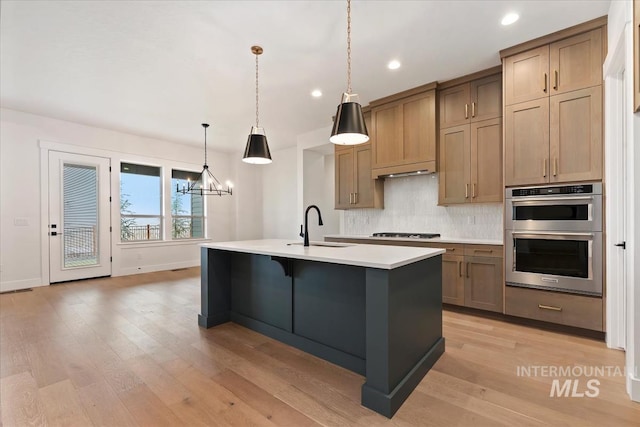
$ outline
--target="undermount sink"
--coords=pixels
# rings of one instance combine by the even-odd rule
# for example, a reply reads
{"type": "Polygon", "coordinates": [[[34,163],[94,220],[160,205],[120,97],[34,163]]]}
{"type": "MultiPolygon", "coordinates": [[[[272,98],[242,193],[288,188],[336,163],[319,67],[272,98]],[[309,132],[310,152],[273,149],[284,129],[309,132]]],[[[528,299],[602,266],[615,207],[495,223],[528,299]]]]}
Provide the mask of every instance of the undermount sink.
{"type": "MultiPolygon", "coordinates": [[[[329,247],[338,248],[349,247],[354,245],[345,244],[341,243],[323,242],[311,242],[309,246],[329,247]]],[[[287,246],[293,246],[291,245],[299,246],[303,245],[303,242],[297,242],[293,243],[287,243],[287,246]]]]}

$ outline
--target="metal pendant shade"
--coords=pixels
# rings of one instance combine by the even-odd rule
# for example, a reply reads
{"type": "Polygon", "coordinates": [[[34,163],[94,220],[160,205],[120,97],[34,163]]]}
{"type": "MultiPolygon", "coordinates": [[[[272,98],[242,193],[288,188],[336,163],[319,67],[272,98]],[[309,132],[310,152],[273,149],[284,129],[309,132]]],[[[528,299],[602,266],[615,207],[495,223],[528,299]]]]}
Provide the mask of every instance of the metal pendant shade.
{"type": "Polygon", "coordinates": [[[271,156],[265,133],[258,133],[260,130],[253,127],[248,138],[243,158],[243,162],[254,164],[267,164],[272,162],[271,156]]]}
{"type": "Polygon", "coordinates": [[[368,133],[364,119],[361,105],[356,102],[342,102],[338,107],[330,138],[330,142],[341,145],[353,145],[365,143],[369,140],[368,133]]]}
{"type": "Polygon", "coordinates": [[[354,102],[354,98],[357,98],[357,94],[352,94],[351,85],[351,1],[347,0],[347,92],[343,93],[341,102],[337,110],[330,138],[330,142],[340,145],[355,145],[365,143],[369,141],[368,133],[364,119],[361,106],[358,102],[354,102]]]}
{"type": "Polygon", "coordinates": [[[243,158],[243,162],[253,164],[268,164],[272,162],[271,156],[266,135],[263,128],[259,127],[259,82],[258,78],[259,74],[258,61],[258,56],[263,53],[263,48],[259,46],[252,46],[251,49],[252,53],[256,55],[256,125],[252,127],[247,142],[243,158]]]}

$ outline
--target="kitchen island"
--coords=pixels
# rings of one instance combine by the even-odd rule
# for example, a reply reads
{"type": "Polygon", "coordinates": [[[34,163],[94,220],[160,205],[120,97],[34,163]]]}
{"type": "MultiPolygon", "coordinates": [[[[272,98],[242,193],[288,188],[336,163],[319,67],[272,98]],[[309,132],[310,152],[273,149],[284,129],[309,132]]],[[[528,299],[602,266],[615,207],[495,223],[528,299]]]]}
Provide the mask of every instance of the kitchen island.
{"type": "Polygon", "coordinates": [[[444,351],[444,339],[442,335],[442,294],[441,249],[313,242],[311,247],[303,247],[300,242],[273,239],[264,240],[210,243],[201,246],[201,311],[198,320],[199,325],[206,328],[232,321],[365,376],[361,397],[362,405],[388,417],[393,415],[444,351]]]}

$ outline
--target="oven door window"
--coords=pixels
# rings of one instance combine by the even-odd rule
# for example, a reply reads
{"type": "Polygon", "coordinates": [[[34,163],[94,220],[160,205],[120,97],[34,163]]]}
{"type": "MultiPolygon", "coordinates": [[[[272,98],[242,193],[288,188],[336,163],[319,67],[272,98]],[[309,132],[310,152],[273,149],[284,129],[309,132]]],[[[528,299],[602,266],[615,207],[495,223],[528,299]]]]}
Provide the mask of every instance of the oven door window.
{"type": "Polygon", "coordinates": [[[589,266],[590,240],[561,240],[518,238],[514,238],[515,271],[581,278],[589,278],[589,266]]]}
{"type": "Polygon", "coordinates": [[[522,205],[513,207],[513,216],[514,220],[522,221],[526,220],[543,221],[585,221],[589,220],[589,204],[564,204],[542,205],[522,205]]]}

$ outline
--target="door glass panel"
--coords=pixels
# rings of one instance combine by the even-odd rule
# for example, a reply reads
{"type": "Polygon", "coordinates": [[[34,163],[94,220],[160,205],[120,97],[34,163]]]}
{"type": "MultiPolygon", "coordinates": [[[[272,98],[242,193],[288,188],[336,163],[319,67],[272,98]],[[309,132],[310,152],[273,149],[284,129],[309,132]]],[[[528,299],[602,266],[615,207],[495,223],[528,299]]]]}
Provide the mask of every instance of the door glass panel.
{"type": "Polygon", "coordinates": [[[98,264],[99,260],[98,211],[98,175],[96,166],[77,165],[65,163],[63,169],[63,268],[92,266],[98,264]]]}
{"type": "Polygon", "coordinates": [[[589,204],[575,205],[565,205],[559,204],[557,205],[520,206],[513,207],[513,216],[515,220],[537,220],[560,221],[572,221],[579,220],[584,221],[589,220],[589,204]]]}
{"type": "Polygon", "coordinates": [[[515,253],[515,270],[521,272],[527,272],[563,276],[585,278],[589,278],[589,241],[571,240],[520,239],[514,239],[515,253]]]}

